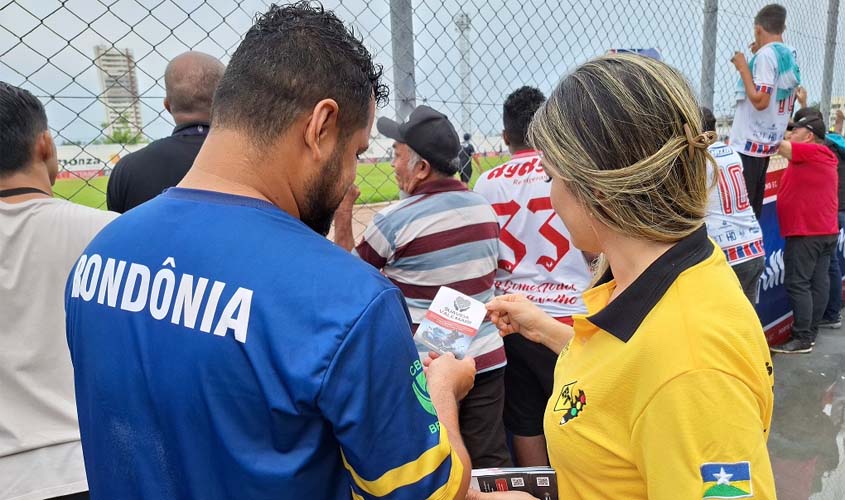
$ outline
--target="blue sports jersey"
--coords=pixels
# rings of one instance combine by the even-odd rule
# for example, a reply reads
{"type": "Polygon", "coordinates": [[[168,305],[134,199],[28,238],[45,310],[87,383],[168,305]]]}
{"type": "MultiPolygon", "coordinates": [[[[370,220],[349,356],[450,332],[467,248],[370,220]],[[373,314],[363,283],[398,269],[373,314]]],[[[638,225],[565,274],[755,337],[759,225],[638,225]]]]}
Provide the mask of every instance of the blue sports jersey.
{"type": "Polygon", "coordinates": [[[73,269],[66,290],[67,334],[74,368],[79,421],[92,499],[227,499],[452,498],[460,484],[462,467],[436,417],[410,331],[410,321],[401,293],[372,267],[339,248],[275,206],[256,199],[211,192],[175,188],[116,219],[92,241],[73,269]]]}

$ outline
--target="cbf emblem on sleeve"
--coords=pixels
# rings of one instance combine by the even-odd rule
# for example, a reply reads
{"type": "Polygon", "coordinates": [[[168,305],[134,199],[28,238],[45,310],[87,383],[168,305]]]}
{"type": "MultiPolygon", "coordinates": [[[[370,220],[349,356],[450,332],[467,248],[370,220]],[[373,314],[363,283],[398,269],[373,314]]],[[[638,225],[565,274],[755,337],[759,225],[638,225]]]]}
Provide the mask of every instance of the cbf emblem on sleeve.
{"type": "Polygon", "coordinates": [[[579,389],[576,393],[574,386],[578,381],[574,381],[564,385],[556,402],[554,408],[554,412],[564,412],[559,424],[563,425],[580,415],[587,403],[586,395],[584,391],[579,389]]]}
{"type": "Polygon", "coordinates": [[[740,462],[736,463],[706,463],[701,466],[701,474],[703,482],[703,499],[723,499],[748,498],[753,496],[749,462],[740,462]]]}

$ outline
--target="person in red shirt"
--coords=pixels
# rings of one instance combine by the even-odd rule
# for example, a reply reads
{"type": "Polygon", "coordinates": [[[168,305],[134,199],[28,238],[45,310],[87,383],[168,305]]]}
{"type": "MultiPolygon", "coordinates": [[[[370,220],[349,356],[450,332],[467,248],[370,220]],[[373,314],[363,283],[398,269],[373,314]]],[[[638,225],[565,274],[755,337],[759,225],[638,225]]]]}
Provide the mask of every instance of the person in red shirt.
{"type": "Polygon", "coordinates": [[[837,158],[829,148],[823,144],[826,130],[823,120],[817,116],[805,116],[795,123],[790,140],[781,142],[779,153],[790,161],[781,182],[776,206],[781,235],[785,238],[784,260],[785,268],[785,285],[793,310],[793,323],[791,339],[783,345],[772,347],[772,352],[787,353],[806,353],[811,351],[818,331],[818,326],[827,304],[829,284],[828,269],[838,234],[838,189],[837,158]]]}

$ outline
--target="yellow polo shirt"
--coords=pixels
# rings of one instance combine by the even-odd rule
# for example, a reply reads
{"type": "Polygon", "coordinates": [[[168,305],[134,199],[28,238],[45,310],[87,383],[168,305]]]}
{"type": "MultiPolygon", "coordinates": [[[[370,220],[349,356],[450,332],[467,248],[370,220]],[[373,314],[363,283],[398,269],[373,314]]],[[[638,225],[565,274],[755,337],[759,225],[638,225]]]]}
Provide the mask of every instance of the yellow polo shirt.
{"type": "Polygon", "coordinates": [[[775,499],[775,487],[766,445],[773,407],[773,381],[771,360],[761,324],[721,251],[709,240],[703,227],[668,250],[611,303],[607,303],[616,285],[609,274],[605,282],[584,294],[588,315],[574,317],[575,336],[557,361],[554,390],[547,407],[544,425],[551,463],[557,472],[560,499],[682,500],[716,498],[775,499]]]}

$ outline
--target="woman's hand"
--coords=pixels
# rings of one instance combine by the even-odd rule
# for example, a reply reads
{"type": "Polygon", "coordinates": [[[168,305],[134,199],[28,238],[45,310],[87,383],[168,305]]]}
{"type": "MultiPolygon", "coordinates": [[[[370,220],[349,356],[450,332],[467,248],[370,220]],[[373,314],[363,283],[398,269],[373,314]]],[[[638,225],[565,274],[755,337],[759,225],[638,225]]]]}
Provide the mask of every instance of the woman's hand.
{"type": "Polygon", "coordinates": [[[485,306],[490,313],[490,320],[499,329],[500,335],[505,336],[515,333],[519,333],[533,342],[542,343],[543,335],[541,329],[548,315],[523,295],[513,294],[496,297],[485,306]]]}
{"type": "Polygon", "coordinates": [[[497,297],[485,305],[490,314],[490,320],[496,326],[503,337],[517,332],[529,340],[543,345],[556,353],[560,353],[563,348],[569,341],[575,333],[572,327],[559,322],[548,315],[525,297],[517,294],[497,297]]]}

